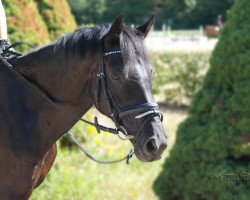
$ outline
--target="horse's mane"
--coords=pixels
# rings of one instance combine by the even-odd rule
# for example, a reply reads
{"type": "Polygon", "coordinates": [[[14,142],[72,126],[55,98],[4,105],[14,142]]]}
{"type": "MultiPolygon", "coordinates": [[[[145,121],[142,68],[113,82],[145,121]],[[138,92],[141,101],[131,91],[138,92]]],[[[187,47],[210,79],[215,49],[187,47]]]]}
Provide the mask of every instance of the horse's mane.
{"type": "MultiPolygon", "coordinates": [[[[58,60],[69,63],[76,62],[83,62],[87,58],[94,58],[98,54],[100,41],[107,33],[110,28],[111,24],[101,25],[91,28],[81,28],[71,33],[66,34],[60,37],[53,42],[40,48],[33,50],[27,54],[20,57],[13,62],[19,62],[21,59],[24,64],[22,65],[29,65],[34,57],[36,61],[42,58],[41,62],[46,63],[47,60],[58,62],[58,60]]],[[[123,60],[126,66],[134,67],[132,61],[140,60],[144,60],[146,64],[149,63],[143,43],[144,37],[141,32],[136,29],[130,27],[124,26],[122,32],[120,36],[120,44],[123,60]]],[[[19,65],[20,63],[15,65],[19,65]]]]}
{"type": "Polygon", "coordinates": [[[89,29],[84,28],[80,28],[75,31],[71,33],[66,34],[60,37],[53,43],[52,42],[52,46],[53,44],[55,49],[64,49],[66,55],[74,55],[82,57],[86,56],[86,54],[93,54],[97,51],[100,39],[107,33],[108,29],[109,26],[96,26],[98,27],[88,28],[89,29]]]}
{"type": "MultiPolygon", "coordinates": [[[[108,25],[102,25],[91,28],[80,28],[73,32],[60,37],[54,42],[52,44],[55,49],[64,49],[66,56],[73,55],[78,57],[83,58],[88,55],[95,55],[98,50],[98,46],[101,40],[105,35],[108,31],[111,25],[107,24],[108,25]]],[[[142,56],[145,57],[144,52],[143,37],[138,30],[125,26],[122,31],[120,42],[120,44],[124,57],[134,58],[138,56],[142,56]]]]}

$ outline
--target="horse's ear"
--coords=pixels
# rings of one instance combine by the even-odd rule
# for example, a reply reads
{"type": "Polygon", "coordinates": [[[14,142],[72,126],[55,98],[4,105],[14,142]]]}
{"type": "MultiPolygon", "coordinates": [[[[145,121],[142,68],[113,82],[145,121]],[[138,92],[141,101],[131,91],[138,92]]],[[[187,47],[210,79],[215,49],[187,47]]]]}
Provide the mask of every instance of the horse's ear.
{"type": "Polygon", "coordinates": [[[113,43],[119,41],[119,36],[121,33],[123,26],[123,15],[121,15],[117,17],[112,24],[108,32],[105,36],[105,41],[109,43],[113,43]]]}
{"type": "Polygon", "coordinates": [[[148,34],[155,21],[155,15],[153,15],[150,20],[141,26],[137,27],[136,29],[140,31],[143,35],[145,37],[145,39],[148,34]]]}

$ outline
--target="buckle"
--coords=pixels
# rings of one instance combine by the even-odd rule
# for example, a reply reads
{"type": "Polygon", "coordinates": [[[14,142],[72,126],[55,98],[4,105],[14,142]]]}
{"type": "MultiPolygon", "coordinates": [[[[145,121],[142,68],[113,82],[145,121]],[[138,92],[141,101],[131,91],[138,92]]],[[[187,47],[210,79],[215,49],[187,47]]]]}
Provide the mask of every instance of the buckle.
{"type": "Polygon", "coordinates": [[[95,115],[94,119],[94,123],[96,130],[99,134],[101,133],[101,129],[98,127],[100,126],[98,122],[98,119],[95,115]]]}
{"type": "Polygon", "coordinates": [[[127,140],[134,139],[134,136],[133,135],[129,135],[124,127],[120,126],[117,128],[117,130],[118,134],[117,134],[119,138],[123,140],[127,140]],[[121,133],[123,134],[120,134],[121,133]]]}
{"type": "Polygon", "coordinates": [[[102,72],[96,75],[98,76],[96,77],[101,78],[105,76],[106,75],[102,72]]]}

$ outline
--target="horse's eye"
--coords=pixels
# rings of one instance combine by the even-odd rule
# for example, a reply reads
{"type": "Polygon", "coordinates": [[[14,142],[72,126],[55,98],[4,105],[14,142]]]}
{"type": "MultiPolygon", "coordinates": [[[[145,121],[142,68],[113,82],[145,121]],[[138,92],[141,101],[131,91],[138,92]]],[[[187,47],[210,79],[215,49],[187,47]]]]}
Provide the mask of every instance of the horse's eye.
{"type": "Polygon", "coordinates": [[[111,74],[110,75],[113,80],[127,80],[128,78],[128,74],[127,74],[123,71],[118,71],[114,72],[115,71],[111,72],[111,74]]]}
{"type": "Polygon", "coordinates": [[[117,72],[112,72],[111,77],[113,80],[117,80],[121,78],[121,74],[117,72]]]}
{"type": "Polygon", "coordinates": [[[124,67],[123,66],[119,64],[120,65],[114,65],[110,66],[110,70],[111,74],[110,75],[113,80],[117,80],[122,78],[124,77],[124,73],[123,71],[124,67]]]}

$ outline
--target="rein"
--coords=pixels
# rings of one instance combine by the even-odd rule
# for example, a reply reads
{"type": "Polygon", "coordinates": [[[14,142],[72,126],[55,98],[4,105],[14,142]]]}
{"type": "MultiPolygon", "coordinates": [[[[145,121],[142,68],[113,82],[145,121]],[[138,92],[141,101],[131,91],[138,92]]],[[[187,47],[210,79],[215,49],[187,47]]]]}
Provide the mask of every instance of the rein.
{"type": "Polygon", "coordinates": [[[68,131],[68,133],[71,138],[75,143],[80,150],[89,158],[94,161],[101,164],[112,164],[120,162],[126,160],[126,164],[129,164],[129,162],[132,157],[134,153],[134,150],[133,149],[131,150],[130,151],[127,155],[127,156],[121,159],[116,160],[112,161],[101,161],[95,158],[87,151],[83,148],[79,142],[74,136],[71,131],[68,131]]]}

